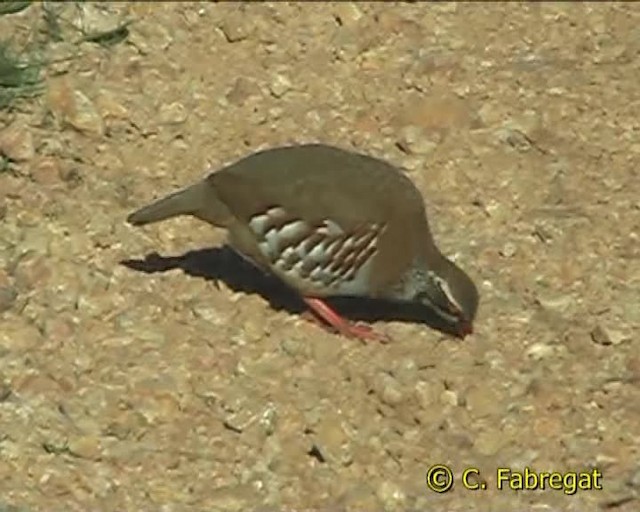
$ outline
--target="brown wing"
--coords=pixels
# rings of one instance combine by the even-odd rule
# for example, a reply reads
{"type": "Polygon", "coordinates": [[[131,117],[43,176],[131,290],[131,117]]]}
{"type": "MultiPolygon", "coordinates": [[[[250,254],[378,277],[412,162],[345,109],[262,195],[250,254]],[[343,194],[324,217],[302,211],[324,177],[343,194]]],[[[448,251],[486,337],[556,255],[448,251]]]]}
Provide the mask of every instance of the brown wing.
{"type": "Polygon", "coordinates": [[[347,234],[352,233],[367,225],[385,226],[377,235],[377,256],[372,269],[372,285],[374,289],[383,288],[387,283],[395,281],[430,235],[424,211],[422,197],[409,179],[388,163],[371,157],[324,145],[305,145],[271,149],[253,154],[209,176],[208,181],[215,189],[218,196],[242,224],[249,225],[254,218],[276,208],[283,208],[286,213],[281,223],[300,221],[311,227],[323,226],[329,220],[347,234]]]}

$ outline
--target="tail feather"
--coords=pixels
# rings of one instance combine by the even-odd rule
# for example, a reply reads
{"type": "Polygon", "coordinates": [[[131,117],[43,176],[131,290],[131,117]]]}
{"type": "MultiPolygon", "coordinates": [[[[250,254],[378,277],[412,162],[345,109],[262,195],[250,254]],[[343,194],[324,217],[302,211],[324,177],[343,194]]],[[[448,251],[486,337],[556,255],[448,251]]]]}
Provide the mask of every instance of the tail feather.
{"type": "Polygon", "coordinates": [[[127,217],[127,222],[135,226],[139,226],[160,221],[182,215],[190,215],[216,226],[227,227],[233,222],[234,216],[226,205],[219,199],[215,189],[207,179],[178,190],[135,211],[127,217]]]}
{"type": "Polygon", "coordinates": [[[127,222],[135,226],[139,226],[164,220],[176,216],[194,214],[197,210],[201,208],[201,182],[170,194],[147,205],[130,214],[127,218],[127,222]]]}

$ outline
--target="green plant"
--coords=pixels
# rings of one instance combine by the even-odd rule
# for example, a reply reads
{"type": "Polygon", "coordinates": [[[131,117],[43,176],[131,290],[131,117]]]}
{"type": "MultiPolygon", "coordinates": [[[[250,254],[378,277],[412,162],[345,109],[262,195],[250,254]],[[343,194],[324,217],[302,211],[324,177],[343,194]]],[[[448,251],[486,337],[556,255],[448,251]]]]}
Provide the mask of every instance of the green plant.
{"type": "Polygon", "coordinates": [[[23,98],[29,98],[39,95],[43,89],[43,82],[41,76],[42,63],[32,55],[21,58],[11,51],[9,40],[0,41],[0,109],[5,109],[12,105],[16,100],[23,98]]]}

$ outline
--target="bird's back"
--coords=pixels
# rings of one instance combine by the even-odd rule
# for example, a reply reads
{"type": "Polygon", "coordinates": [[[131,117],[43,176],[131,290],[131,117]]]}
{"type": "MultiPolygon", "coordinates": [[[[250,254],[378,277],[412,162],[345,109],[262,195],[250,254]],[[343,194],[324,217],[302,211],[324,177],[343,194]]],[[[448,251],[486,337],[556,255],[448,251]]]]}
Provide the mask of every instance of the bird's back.
{"type": "Polygon", "coordinates": [[[309,144],[269,149],[255,153],[210,175],[208,179],[219,197],[239,219],[247,221],[252,216],[273,206],[282,206],[292,215],[315,221],[330,218],[346,228],[365,222],[381,222],[390,218],[407,219],[425,214],[421,196],[411,181],[392,165],[379,159],[334,147],[318,144],[309,144]]]}

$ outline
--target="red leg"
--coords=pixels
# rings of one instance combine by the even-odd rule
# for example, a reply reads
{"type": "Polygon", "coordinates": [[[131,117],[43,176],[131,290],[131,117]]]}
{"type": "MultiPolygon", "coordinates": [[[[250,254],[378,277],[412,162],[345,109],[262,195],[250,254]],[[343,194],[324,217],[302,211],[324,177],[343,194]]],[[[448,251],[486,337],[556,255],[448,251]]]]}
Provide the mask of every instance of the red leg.
{"type": "Polygon", "coordinates": [[[369,325],[363,324],[352,324],[343,318],[326,304],[323,300],[316,298],[303,297],[306,304],[322,319],[328,324],[342,334],[348,337],[356,338],[365,341],[370,340],[382,342],[389,342],[390,338],[386,335],[375,331],[369,325]]]}

